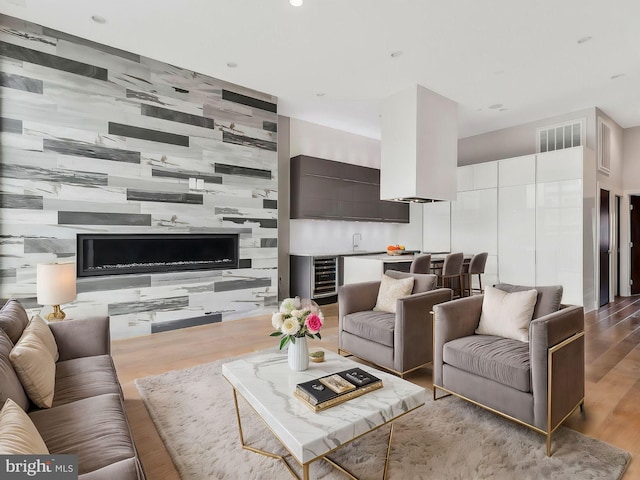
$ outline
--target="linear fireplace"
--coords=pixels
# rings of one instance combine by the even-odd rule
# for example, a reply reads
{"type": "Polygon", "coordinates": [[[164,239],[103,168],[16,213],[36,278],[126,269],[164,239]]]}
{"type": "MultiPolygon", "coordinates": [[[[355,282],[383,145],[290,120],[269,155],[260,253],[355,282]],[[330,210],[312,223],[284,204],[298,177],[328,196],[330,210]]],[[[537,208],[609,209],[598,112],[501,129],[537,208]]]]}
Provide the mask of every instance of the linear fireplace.
{"type": "Polygon", "coordinates": [[[77,234],[77,277],[145,273],[159,273],[192,270],[208,270],[238,268],[239,246],[238,234],[77,234]]]}

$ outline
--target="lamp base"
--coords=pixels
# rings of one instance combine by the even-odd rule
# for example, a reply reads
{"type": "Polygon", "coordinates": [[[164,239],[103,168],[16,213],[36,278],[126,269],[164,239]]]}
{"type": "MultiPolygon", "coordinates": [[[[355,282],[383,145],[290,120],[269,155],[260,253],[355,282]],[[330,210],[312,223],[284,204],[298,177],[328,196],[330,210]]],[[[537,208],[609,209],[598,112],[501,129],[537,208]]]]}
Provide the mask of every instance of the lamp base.
{"type": "Polygon", "coordinates": [[[45,318],[49,321],[59,321],[63,320],[66,316],[66,314],[61,310],[60,305],[53,305],[53,312],[49,313],[45,318]]]}

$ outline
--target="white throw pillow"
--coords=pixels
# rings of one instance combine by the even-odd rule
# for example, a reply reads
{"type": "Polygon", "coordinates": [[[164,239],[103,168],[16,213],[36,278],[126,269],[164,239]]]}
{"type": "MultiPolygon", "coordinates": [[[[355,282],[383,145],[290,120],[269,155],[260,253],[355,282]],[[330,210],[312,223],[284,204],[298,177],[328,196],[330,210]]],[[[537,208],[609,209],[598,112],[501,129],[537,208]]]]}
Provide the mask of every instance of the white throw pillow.
{"type": "Polygon", "coordinates": [[[18,342],[10,352],[9,358],[21,383],[30,399],[38,406],[42,408],[51,408],[54,396],[56,366],[50,351],[33,329],[32,331],[25,331],[18,342]]]}
{"type": "Polygon", "coordinates": [[[383,274],[378,294],[376,306],[372,309],[375,311],[381,311],[391,313],[396,313],[396,301],[397,299],[411,294],[414,286],[414,277],[409,277],[401,279],[396,279],[383,274]]]}
{"type": "Polygon", "coordinates": [[[528,342],[529,338],[529,328],[537,298],[537,290],[533,289],[525,291],[508,293],[492,287],[486,287],[484,296],[480,321],[475,333],[485,335],[493,335],[528,342]]]}
{"type": "Polygon", "coordinates": [[[56,342],[48,324],[39,315],[35,315],[28,324],[23,333],[30,331],[36,334],[46,347],[55,362],[59,360],[59,354],[56,342]]]}
{"type": "Polygon", "coordinates": [[[0,454],[3,455],[47,455],[49,452],[41,436],[37,430],[29,416],[11,399],[7,399],[0,413],[0,454]]]}

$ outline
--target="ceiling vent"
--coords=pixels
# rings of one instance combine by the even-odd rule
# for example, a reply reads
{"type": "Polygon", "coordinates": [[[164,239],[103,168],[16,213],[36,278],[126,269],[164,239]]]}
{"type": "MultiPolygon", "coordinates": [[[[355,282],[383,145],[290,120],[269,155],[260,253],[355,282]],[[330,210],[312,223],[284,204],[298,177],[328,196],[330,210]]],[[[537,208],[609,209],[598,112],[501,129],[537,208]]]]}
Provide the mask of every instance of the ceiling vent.
{"type": "Polygon", "coordinates": [[[456,103],[421,86],[416,85],[390,97],[383,102],[382,109],[381,169],[380,190],[381,199],[409,202],[425,202],[456,199],[458,123],[458,108],[456,103]]]}

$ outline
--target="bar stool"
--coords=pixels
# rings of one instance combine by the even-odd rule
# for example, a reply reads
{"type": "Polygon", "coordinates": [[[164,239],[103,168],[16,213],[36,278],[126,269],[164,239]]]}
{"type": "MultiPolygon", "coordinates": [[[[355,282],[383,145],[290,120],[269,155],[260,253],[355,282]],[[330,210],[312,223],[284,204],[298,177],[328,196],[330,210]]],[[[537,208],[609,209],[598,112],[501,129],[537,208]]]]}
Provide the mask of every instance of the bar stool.
{"type": "Polygon", "coordinates": [[[465,290],[468,291],[470,297],[474,291],[475,292],[483,293],[484,291],[482,285],[481,275],[484,273],[488,255],[487,251],[474,255],[469,263],[465,268],[463,274],[465,280],[466,286],[465,290]],[[478,290],[472,287],[472,275],[478,274],[479,286],[478,290]]]}
{"type": "Polygon", "coordinates": [[[425,255],[420,255],[415,258],[412,262],[410,266],[410,273],[426,274],[430,273],[431,261],[431,254],[423,254],[425,255]]]}
{"type": "Polygon", "coordinates": [[[462,268],[464,257],[462,252],[448,254],[445,258],[444,263],[442,268],[442,272],[439,276],[439,283],[442,287],[449,288],[455,291],[459,291],[460,298],[464,295],[463,288],[462,268]],[[453,281],[453,280],[457,279],[457,287],[453,281]]]}

